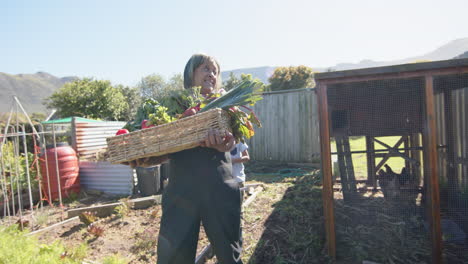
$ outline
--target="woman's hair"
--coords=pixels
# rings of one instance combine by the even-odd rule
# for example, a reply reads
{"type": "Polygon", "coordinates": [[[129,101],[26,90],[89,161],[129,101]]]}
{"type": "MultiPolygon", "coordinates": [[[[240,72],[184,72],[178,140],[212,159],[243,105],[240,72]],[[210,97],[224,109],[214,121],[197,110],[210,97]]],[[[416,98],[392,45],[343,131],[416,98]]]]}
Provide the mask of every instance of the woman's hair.
{"type": "Polygon", "coordinates": [[[196,68],[197,68],[205,62],[211,60],[217,67],[218,68],[216,85],[215,90],[218,91],[220,90],[222,81],[221,78],[220,70],[220,66],[218,62],[214,57],[206,55],[207,54],[193,54],[187,63],[184,70],[184,88],[187,89],[192,87],[193,85],[193,76],[196,68]]]}

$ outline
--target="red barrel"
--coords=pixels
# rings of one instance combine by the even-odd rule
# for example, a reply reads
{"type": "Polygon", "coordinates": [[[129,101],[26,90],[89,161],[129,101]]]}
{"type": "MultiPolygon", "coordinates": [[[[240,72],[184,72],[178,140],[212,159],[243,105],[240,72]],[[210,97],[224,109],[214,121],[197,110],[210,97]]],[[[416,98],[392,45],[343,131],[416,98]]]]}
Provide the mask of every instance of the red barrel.
{"type": "Polygon", "coordinates": [[[57,178],[57,164],[60,181],[61,198],[66,198],[72,193],[80,193],[79,166],[77,155],[73,148],[66,143],[57,143],[55,148],[52,146],[47,146],[47,149],[45,153],[41,154],[41,164],[42,186],[44,195],[50,199],[48,200],[57,200],[59,196],[59,190],[57,178]],[[47,175],[46,159],[47,155],[48,173],[47,175]],[[51,197],[49,197],[49,185],[50,187],[50,193],[51,197]],[[57,158],[55,157],[57,152],[57,158]]]}

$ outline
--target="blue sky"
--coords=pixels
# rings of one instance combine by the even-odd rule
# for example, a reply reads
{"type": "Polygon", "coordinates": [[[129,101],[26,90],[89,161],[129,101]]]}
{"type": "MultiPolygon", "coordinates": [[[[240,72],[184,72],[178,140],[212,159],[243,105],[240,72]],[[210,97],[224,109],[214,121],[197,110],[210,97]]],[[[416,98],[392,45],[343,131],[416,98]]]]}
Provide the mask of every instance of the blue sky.
{"type": "Polygon", "coordinates": [[[115,84],[135,85],[142,77],[152,73],[159,73],[166,77],[182,72],[185,63],[193,53],[203,52],[217,57],[223,70],[264,66],[276,66],[305,65],[313,67],[329,67],[339,63],[370,59],[379,61],[400,59],[424,54],[455,39],[468,37],[468,0],[425,1],[419,0],[330,0],[326,1],[304,0],[242,0],[230,1],[214,0],[184,1],[179,0],[127,1],[112,0],[48,1],[0,0],[0,72],[14,74],[44,71],[60,77],[67,76],[92,77],[111,80],[115,84]]]}

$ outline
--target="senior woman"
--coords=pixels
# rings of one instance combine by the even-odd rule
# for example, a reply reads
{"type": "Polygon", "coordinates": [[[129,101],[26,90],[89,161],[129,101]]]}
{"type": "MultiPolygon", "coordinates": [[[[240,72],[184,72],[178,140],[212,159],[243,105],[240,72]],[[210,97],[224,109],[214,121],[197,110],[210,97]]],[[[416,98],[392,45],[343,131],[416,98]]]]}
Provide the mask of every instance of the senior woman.
{"type": "MultiPolygon", "coordinates": [[[[210,130],[204,142],[200,142],[200,147],[182,151],[169,155],[170,163],[170,173],[169,183],[163,195],[162,208],[162,216],[157,251],[159,264],[171,263],[194,264],[200,228],[200,223],[202,223],[219,262],[223,264],[241,263],[240,218],[241,207],[239,186],[232,174],[232,168],[229,152],[234,146],[235,142],[231,132],[210,130]]],[[[207,96],[219,92],[221,83],[219,63],[212,57],[204,54],[194,54],[187,63],[184,72],[184,88],[200,86],[202,95],[207,96]]]]}

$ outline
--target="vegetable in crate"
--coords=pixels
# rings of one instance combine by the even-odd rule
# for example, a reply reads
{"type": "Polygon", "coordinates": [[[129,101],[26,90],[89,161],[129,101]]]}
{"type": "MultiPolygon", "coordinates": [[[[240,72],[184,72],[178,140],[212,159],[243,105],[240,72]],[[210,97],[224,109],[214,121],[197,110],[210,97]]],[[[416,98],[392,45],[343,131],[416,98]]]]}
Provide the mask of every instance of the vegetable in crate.
{"type": "Polygon", "coordinates": [[[147,128],[172,122],[178,119],[193,115],[199,112],[204,112],[216,108],[220,108],[228,112],[231,118],[233,133],[234,137],[239,141],[243,141],[243,138],[251,138],[255,133],[253,124],[261,128],[261,124],[252,110],[245,105],[253,105],[258,101],[262,99],[261,92],[263,91],[264,85],[260,80],[245,80],[239,84],[230,91],[222,96],[219,94],[213,94],[209,97],[205,98],[200,93],[200,87],[181,90],[174,90],[170,92],[169,96],[162,98],[159,102],[148,98],[138,110],[135,120],[130,122],[125,126],[128,130],[133,131],[147,128]],[[243,112],[240,108],[243,108],[243,112]]]}
{"type": "Polygon", "coordinates": [[[245,105],[253,105],[262,98],[261,94],[264,88],[264,84],[258,80],[245,80],[239,84],[227,93],[206,105],[201,105],[202,109],[199,112],[204,112],[216,108],[220,108],[228,112],[231,118],[233,133],[234,137],[239,141],[243,141],[243,137],[248,138],[254,135],[254,131],[253,124],[261,128],[261,124],[260,122],[254,113],[253,110],[245,105]],[[248,111],[249,113],[240,110],[239,107],[241,107],[248,111]]]}
{"type": "Polygon", "coordinates": [[[200,87],[193,87],[195,88],[180,90],[176,90],[170,91],[169,95],[159,100],[159,102],[153,99],[146,99],[138,109],[134,120],[127,123],[124,127],[130,131],[133,131],[167,123],[172,122],[184,116],[183,114],[186,109],[200,105],[205,100],[200,93],[200,87]]]}

